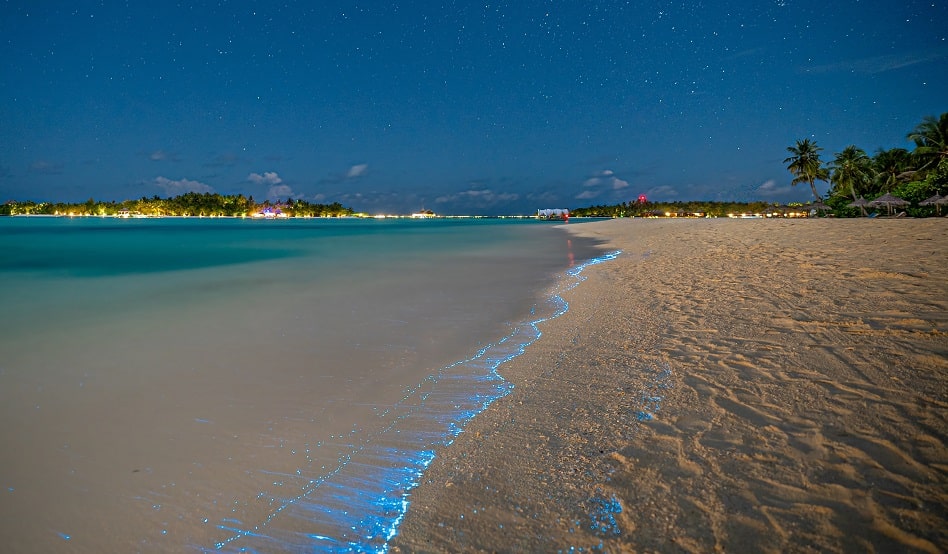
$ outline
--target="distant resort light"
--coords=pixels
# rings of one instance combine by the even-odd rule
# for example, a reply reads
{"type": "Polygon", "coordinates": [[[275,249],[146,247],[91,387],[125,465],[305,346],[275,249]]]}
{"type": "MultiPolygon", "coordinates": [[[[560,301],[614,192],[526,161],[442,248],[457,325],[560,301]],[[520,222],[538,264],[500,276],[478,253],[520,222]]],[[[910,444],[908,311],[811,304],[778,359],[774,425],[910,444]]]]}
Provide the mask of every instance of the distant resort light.
{"type": "Polygon", "coordinates": [[[134,211],[126,209],[121,209],[116,213],[115,217],[122,218],[143,218],[147,217],[147,216],[138,211],[134,211]]]}
{"type": "Polygon", "coordinates": [[[569,209],[538,209],[537,216],[538,219],[544,219],[548,220],[561,219],[565,221],[569,219],[569,209]]]}
{"type": "Polygon", "coordinates": [[[262,218],[266,219],[277,218],[285,218],[289,216],[279,208],[274,208],[268,207],[260,211],[254,213],[252,217],[255,218],[262,218]]]}

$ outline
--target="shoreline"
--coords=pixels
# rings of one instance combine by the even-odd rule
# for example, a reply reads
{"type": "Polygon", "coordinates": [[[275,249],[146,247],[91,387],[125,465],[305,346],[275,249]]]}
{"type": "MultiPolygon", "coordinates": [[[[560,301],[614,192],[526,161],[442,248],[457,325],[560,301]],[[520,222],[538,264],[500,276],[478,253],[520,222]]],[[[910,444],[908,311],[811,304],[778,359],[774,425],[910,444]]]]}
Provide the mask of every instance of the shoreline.
{"type": "Polygon", "coordinates": [[[872,549],[935,552],[948,550],[948,533],[941,528],[948,517],[948,404],[944,396],[948,373],[948,227],[943,220],[803,220],[615,220],[565,227],[571,233],[603,241],[603,249],[622,249],[620,258],[585,270],[586,283],[563,294],[570,312],[541,326],[544,337],[498,371],[516,387],[473,420],[451,446],[441,449],[410,496],[408,508],[391,551],[551,551],[578,548],[609,551],[863,551],[872,549]]]}
{"type": "MultiPolygon", "coordinates": [[[[1,533],[14,551],[71,549],[85,551],[214,549],[301,550],[346,544],[353,550],[380,550],[398,523],[404,491],[412,487],[435,449],[448,442],[485,403],[506,392],[506,383],[492,370],[539,336],[530,322],[559,311],[559,304],[539,302],[572,260],[595,256],[600,250],[555,228],[525,223],[392,223],[388,233],[365,233],[378,223],[360,223],[345,233],[267,231],[232,236],[226,221],[149,225],[129,239],[124,232],[69,233],[67,220],[13,226],[31,231],[4,234],[7,319],[1,393],[6,420],[3,442],[17,446],[0,457],[7,497],[1,533]],[[291,249],[299,255],[266,259],[257,254],[291,249]],[[180,266],[181,255],[192,261],[251,262],[180,266]]],[[[121,221],[96,221],[92,228],[125,229],[121,221]]]]}

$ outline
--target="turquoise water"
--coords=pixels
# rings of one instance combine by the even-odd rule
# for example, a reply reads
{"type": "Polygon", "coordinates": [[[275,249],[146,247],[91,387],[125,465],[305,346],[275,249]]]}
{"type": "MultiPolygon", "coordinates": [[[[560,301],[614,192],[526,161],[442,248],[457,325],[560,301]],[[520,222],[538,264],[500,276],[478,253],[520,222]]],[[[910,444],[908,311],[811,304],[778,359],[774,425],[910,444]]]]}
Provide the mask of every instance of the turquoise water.
{"type": "Polygon", "coordinates": [[[384,551],[406,507],[406,495],[441,446],[450,442],[469,418],[510,389],[495,369],[539,337],[536,323],[566,309],[549,291],[574,283],[584,262],[600,254],[589,243],[580,243],[549,223],[512,220],[273,220],[4,218],[0,220],[0,411],[3,415],[0,460],[0,539],[14,551],[384,551]]]}

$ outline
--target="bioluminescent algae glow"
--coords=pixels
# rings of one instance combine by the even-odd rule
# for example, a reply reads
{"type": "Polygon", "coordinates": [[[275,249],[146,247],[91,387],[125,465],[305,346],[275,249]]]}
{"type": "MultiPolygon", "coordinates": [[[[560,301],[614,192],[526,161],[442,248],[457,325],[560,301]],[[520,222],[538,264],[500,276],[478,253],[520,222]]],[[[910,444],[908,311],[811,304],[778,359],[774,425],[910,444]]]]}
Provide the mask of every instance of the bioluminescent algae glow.
{"type": "Polygon", "coordinates": [[[227,519],[217,523],[218,528],[227,532],[227,537],[215,544],[197,546],[202,551],[256,552],[261,551],[375,552],[386,552],[408,507],[410,490],[415,487],[439,448],[451,444],[472,418],[498,399],[508,395],[514,386],[496,372],[501,365],[521,354],[542,335],[538,325],[566,313],[569,304],[560,296],[586,279],[581,273],[588,266],[615,259],[621,252],[617,251],[597,257],[569,270],[541,309],[534,309],[530,320],[517,324],[507,336],[482,348],[469,358],[445,366],[410,389],[398,403],[377,415],[385,421],[379,431],[364,434],[355,431],[349,438],[349,449],[338,458],[338,463],[315,478],[304,478],[302,473],[279,476],[284,489],[295,483],[296,494],[282,498],[268,498],[272,509],[263,520],[250,522],[227,519]]]}
{"type": "MultiPolygon", "coordinates": [[[[596,493],[584,503],[587,513],[589,529],[601,539],[598,544],[587,546],[572,546],[568,549],[558,551],[571,553],[588,552],[603,552],[605,539],[616,538],[622,535],[622,530],[615,516],[623,512],[623,507],[620,501],[612,494],[607,495],[603,488],[597,488],[596,493]]],[[[668,381],[672,374],[670,364],[666,361],[661,361],[653,368],[645,368],[644,371],[648,378],[641,396],[640,406],[634,412],[635,419],[640,423],[652,421],[655,417],[655,413],[659,412],[664,398],[662,392],[672,386],[668,381]]],[[[577,520],[574,524],[578,526],[582,523],[577,520]]],[[[612,480],[608,477],[606,481],[612,480]]]]}
{"type": "Polygon", "coordinates": [[[605,498],[599,490],[597,494],[589,500],[590,508],[590,529],[595,533],[604,536],[619,536],[621,531],[614,515],[622,513],[622,507],[620,502],[613,496],[605,498]]]}
{"type": "Polygon", "coordinates": [[[659,391],[668,387],[666,380],[671,374],[671,370],[666,361],[655,373],[652,381],[649,386],[649,390],[644,391],[641,398],[641,409],[635,413],[638,421],[643,422],[653,420],[654,414],[660,410],[664,396],[659,394],[659,391]]]}

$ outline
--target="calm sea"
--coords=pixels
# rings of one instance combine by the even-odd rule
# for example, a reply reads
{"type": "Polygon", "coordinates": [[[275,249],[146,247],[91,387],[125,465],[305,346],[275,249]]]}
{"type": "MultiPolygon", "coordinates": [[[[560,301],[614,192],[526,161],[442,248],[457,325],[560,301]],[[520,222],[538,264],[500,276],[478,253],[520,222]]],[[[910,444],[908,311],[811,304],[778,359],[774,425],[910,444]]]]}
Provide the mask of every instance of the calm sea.
{"type": "Polygon", "coordinates": [[[440,447],[451,442],[469,419],[511,388],[494,370],[540,336],[535,323],[562,312],[566,305],[554,294],[558,287],[573,286],[584,264],[604,259],[591,243],[581,243],[551,223],[493,219],[260,221],[225,219],[0,218],[0,541],[6,552],[283,551],[363,552],[384,550],[406,508],[406,495],[440,447]]]}

